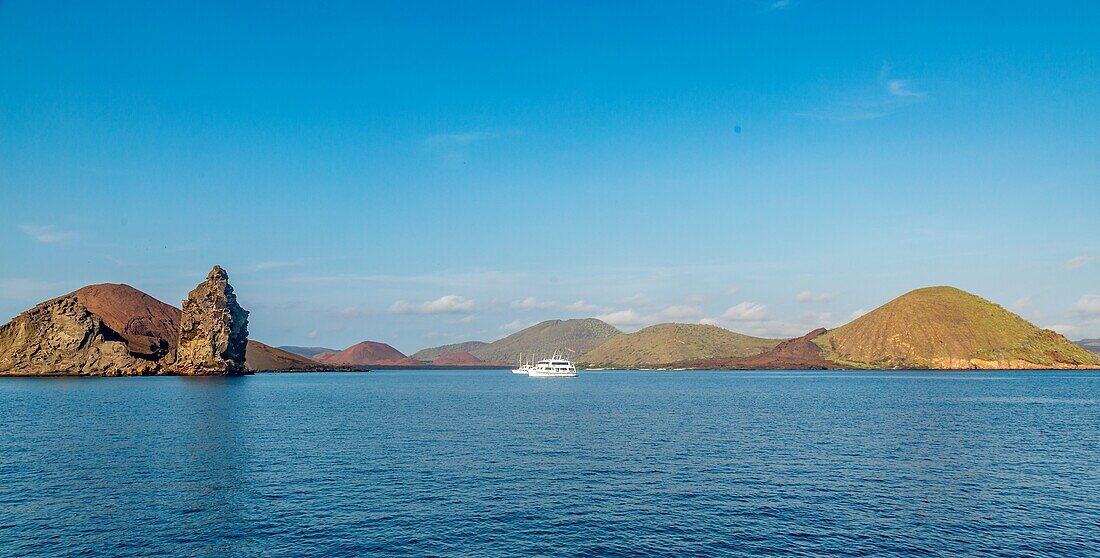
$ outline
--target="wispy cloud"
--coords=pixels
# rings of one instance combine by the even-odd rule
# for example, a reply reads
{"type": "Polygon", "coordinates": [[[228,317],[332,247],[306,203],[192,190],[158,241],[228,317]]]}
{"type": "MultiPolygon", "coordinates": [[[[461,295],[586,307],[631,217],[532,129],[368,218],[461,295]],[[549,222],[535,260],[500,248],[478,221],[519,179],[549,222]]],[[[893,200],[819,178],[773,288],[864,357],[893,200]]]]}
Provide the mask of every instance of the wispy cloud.
{"type": "Polygon", "coordinates": [[[742,302],[729,308],[722,314],[721,319],[729,321],[763,321],[771,318],[766,305],[754,302],[742,302]]]}
{"type": "Polygon", "coordinates": [[[385,283],[401,285],[410,283],[419,284],[438,285],[448,287],[465,287],[469,286],[482,287],[486,285],[510,285],[527,279],[528,275],[523,273],[514,273],[489,270],[485,271],[447,271],[435,273],[403,275],[377,274],[338,274],[316,275],[297,275],[290,278],[291,282],[308,283],[385,283]]]}
{"type": "Polygon", "coordinates": [[[448,133],[444,133],[432,135],[425,139],[425,143],[431,147],[448,147],[463,146],[498,137],[498,134],[492,132],[474,131],[465,131],[467,132],[448,133]]]}
{"type": "Polygon", "coordinates": [[[558,302],[548,301],[539,301],[534,297],[528,297],[522,300],[511,301],[511,307],[515,309],[527,311],[532,310],[542,310],[555,309],[559,307],[558,302]]]}
{"type": "Polygon", "coordinates": [[[1079,255],[1068,260],[1063,264],[1063,268],[1068,270],[1077,269],[1085,266],[1094,261],[1097,257],[1090,255],[1079,255]]]}
{"type": "Polygon", "coordinates": [[[419,303],[412,303],[402,300],[394,302],[389,309],[390,313],[403,314],[468,314],[476,311],[475,302],[458,295],[445,295],[436,300],[419,303]]]}
{"type": "Polygon", "coordinates": [[[624,327],[641,326],[647,326],[661,323],[674,322],[695,321],[703,317],[704,313],[697,300],[693,299],[684,304],[677,304],[660,307],[651,307],[641,311],[631,308],[616,310],[608,310],[596,316],[596,318],[613,325],[624,327]]]}
{"type": "Polygon", "coordinates": [[[887,81],[887,88],[890,94],[899,97],[924,97],[928,94],[924,92],[918,91],[911,89],[911,82],[907,80],[893,79],[887,81]]]}
{"type": "Polygon", "coordinates": [[[590,304],[582,300],[578,300],[578,301],[568,304],[563,307],[565,310],[580,313],[588,313],[600,311],[600,307],[594,304],[590,304]]]}
{"type": "Polygon", "coordinates": [[[299,261],[267,261],[254,264],[247,267],[246,270],[253,272],[257,272],[302,266],[303,262],[299,261]]]}
{"type": "Polygon", "coordinates": [[[1034,312],[1034,303],[1037,297],[1033,295],[1029,295],[1016,299],[1013,303],[1008,306],[1009,310],[1017,314],[1028,314],[1034,312]]]}
{"type": "Polygon", "coordinates": [[[1100,318],[1100,295],[1087,294],[1080,297],[1069,310],[1070,315],[1077,317],[1089,319],[1096,318],[1100,318]]]}
{"type": "Polygon", "coordinates": [[[524,324],[518,320],[514,320],[514,321],[504,324],[500,328],[501,330],[506,331],[517,331],[524,328],[524,324]]]}
{"type": "Polygon", "coordinates": [[[791,0],[777,0],[769,3],[769,8],[773,10],[778,10],[787,8],[791,6],[792,4],[791,0]]]}
{"type": "Polygon", "coordinates": [[[334,311],[334,315],[340,318],[349,319],[356,319],[371,316],[373,313],[369,310],[353,306],[340,308],[334,311]]]}
{"type": "Polygon", "coordinates": [[[58,295],[66,288],[66,284],[58,282],[45,282],[22,278],[0,279],[0,299],[6,299],[18,301],[31,301],[35,302],[58,295]]]}
{"type": "Polygon", "coordinates": [[[796,302],[803,303],[816,303],[832,301],[836,298],[836,295],[832,293],[820,293],[816,294],[808,290],[806,290],[797,294],[794,299],[796,302]]]}
{"type": "Polygon", "coordinates": [[[76,233],[69,231],[61,230],[53,226],[21,225],[20,230],[29,237],[39,242],[52,244],[70,240],[76,237],[76,233]]]}
{"type": "Polygon", "coordinates": [[[878,73],[877,79],[868,79],[861,83],[853,84],[849,89],[833,92],[832,96],[817,109],[794,112],[795,116],[815,120],[842,122],[852,122],[879,119],[895,113],[907,107],[921,102],[928,96],[927,92],[916,89],[914,80],[896,77],[890,63],[883,63],[878,73]]]}
{"type": "Polygon", "coordinates": [[[511,308],[524,311],[543,310],[554,310],[567,311],[573,313],[591,313],[601,311],[600,307],[593,304],[589,304],[583,300],[579,300],[575,302],[566,304],[560,303],[556,301],[541,301],[534,297],[528,297],[521,300],[516,300],[511,302],[511,308]]]}

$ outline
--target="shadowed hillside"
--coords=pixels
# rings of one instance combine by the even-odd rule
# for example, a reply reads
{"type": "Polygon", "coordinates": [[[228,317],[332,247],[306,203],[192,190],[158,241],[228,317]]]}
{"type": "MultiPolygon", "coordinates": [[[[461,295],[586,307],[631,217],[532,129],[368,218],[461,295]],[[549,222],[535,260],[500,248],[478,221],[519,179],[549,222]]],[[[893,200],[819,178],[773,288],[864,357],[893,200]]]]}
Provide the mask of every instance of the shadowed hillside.
{"type": "Polygon", "coordinates": [[[651,326],[630,334],[618,334],[579,359],[577,363],[592,367],[617,368],[641,368],[664,367],[672,363],[722,358],[746,357],[759,354],[776,346],[780,340],[764,339],[740,334],[713,325],[668,323],[651,326]]]}
{"type": "Polygon", "coordinates": [[[1100,339],[1083,339],[1076,342],[1077,345],[1091,352],[1096,354],[1100,354],[1100,339]]]}
{"type": "Polygon", "coordinates": [[[1055,332],[1038,328],[1014,314],[991,302],[953,287],[930,287],[910,292],[849,323],[813,340],[823,349],[823,357],[845,366],[869,368],[1009,369],[1024,368],[1068,368],[1100,365],[1100,358],[1077,346],[1055,332]]]}
{"type": "Polygon", "coordinates": [[[277,347],[280,350],[302,356],[312,358],[320,354],[338,352],[338,350],[323,347],[293,346],[286,345],[277,347]]]}
{"type": "Polygon", "coordinates": [[[476,350],[489,345],[489,343],[478,341],[469,341],[420,350],[411,356],[413,359],[425,361],[433,361],[443,356],[459,353],[471,353],[476,350]]]}
{"type": "Polygon", "coordinates": [[[325,366],[307,357],[276,348],[254,340],[249,340],[246,349],[246,365],[249,371],[296,371],[319,370],[325,368],[325,366]]]}
{"type": "Polygon", "coordinates": [[[608,339],[620,333],[618,329],[598,319],[548,320],[519,331],[492,343],[470,342],[449,345],[421,350],[413,356],[419,359],[424,359],[425,355],[438,357],[460,352],[467,352],[484,361],[500,363],[516,363],[521,354],[528,358],[533,354],[540,358],[547,358],[555,351],[563,351],[569,358],[574,359],[590,351],[608,339]]]}

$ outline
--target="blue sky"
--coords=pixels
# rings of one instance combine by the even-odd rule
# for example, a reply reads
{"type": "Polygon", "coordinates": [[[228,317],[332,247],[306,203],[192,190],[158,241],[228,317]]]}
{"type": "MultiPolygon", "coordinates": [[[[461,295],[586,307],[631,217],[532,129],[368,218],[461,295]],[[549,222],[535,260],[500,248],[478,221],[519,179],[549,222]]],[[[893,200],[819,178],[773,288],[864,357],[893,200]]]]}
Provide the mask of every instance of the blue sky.
{"type": "Polygon", "coordinates": [[[225,266],[251,318],[252,337],[274,344],[344,346],[363,339],[387,341],[403,351],[468,339],[492,340],[541,319],[598,316],[629,330],[660,321],[706,322],[761,335],[796,335],[819,325],[834,326],[913,288],[947,283],[977,293],[1074,339],[1100,334],[1100,9],[1098,2],[737,2],[263,3],[86,3],[8,0],[0,9],[0,320],[90,282],[126,282],[175,305],[215,262],[225,266]]]}

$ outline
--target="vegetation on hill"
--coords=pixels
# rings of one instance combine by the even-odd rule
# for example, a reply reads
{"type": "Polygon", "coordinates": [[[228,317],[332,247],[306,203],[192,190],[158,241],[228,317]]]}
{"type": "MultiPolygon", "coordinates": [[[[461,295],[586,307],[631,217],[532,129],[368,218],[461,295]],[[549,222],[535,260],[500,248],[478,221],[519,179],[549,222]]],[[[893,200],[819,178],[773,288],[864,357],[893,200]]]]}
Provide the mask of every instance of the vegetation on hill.
{"type": "Polygon", "coordinates": [[[489,344],[467,351],[483,361],[513,363],[522,355],[535,355],[540,358],[547,358],[555,351],[562,351],[569,357],[574,359],[590,351],[611,337],[620,333],[618,329],[597,319],[554,320],[544,321],[489,344]]]}
{"type": "Polygon", "coordinates": [[[415,360],[428,361],[433,361],[443,356],[459,353],[470,353],[489,344],[481,341],[469,341],[465,342],[457,343],[421,350],[410,356],[415,360]]]}
{"type": "Polygon", "coordinates": [[[577,363],[592,367],[618,368],[661,367],[674,363],[722,358],[746,357],[759,354],[776,346],[780,340],[758,338],[733,332],[713,325],[666,323],[648,327],[634,333],[616,335],[579,359],[577,363]]]}
{"type": "Polygon", "coordinates": [[[1070,342],[1055,332],[1038,328],[1016,315],[991,302],[956,288],[942,286],[919,289],[906,294],[851,322],[813,340],[823,349],[824,357],[845,366],[869,368],[1040,368],[1100,365],[1100,358],[1070,342]]]}

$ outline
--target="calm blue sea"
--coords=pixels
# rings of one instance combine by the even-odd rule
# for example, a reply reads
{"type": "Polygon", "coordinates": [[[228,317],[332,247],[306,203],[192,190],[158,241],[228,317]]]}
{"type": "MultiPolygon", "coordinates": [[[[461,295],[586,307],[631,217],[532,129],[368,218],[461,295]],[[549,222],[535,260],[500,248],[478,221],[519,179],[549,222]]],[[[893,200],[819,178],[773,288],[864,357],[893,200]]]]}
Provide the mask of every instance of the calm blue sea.
{"type": "Polygon", "coordinates": [[[0,556],[130,556],[585,555],[867,555],[1100,556],[1100,372],[583,372],[577,379],[531,379],[500,371],[386,371],[366,373],[276,374],[237,378],[0,379],[0,556]]]}

